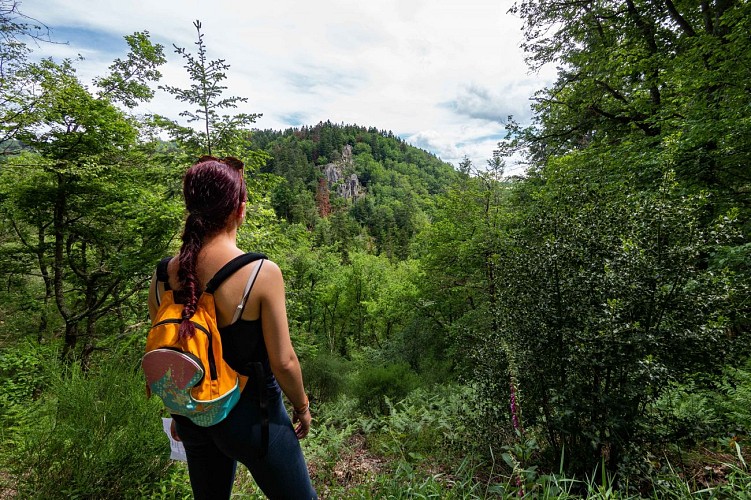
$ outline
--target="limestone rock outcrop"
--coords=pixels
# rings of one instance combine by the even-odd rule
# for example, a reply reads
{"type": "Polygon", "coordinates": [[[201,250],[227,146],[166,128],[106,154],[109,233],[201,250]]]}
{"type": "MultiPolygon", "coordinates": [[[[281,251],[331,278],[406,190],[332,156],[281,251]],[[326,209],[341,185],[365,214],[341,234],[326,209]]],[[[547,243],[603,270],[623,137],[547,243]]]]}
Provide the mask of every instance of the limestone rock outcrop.
{"type": "Polygon", "coordinates": [[[357,176],[353,171],[354,167],[352,152],[352,147],[348,144],[342,148],[341,157],[339,160],[326,164],[323,168],[323,173],[327,181],[330,190],[336,190],[337,194],[343,198],[355,200],[364,194],[362,187],[357,176]]]}

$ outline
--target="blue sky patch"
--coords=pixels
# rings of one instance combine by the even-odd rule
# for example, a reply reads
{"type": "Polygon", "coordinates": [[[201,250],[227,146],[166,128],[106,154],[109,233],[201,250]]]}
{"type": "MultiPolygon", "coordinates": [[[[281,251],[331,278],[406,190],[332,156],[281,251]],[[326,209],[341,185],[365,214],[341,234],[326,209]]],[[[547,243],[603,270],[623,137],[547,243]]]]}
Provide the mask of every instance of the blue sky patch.
{"type": "Polygon", "coordinates": [[[294,112],[292,113],[284,114],[279,116],[280,120],[285,124],[291,127],[299,127],[308,123],[309,121],[309,114],[302,112],[294,112]]]}
{"type": "Polygon", "coordinates": [[[123,37],[125,34],[114,34],[109,32],[79,27],[69,26],[55,26],[51,31],[51,39],[56,42],[62,43],[66,43],[73,49],[79,47],[91,50],[96,50],[104,54],[118,54],[127,50],[127,45],[123,37]]]}
{"type": "Polygon", "coordinates": [[[345,93],[352,92],[360,86],[364,79],[362,75],[354,72],[347,72],[323,67],[313,66],[300,68],[300,71],[289,71],[284,74],[285,79],[290,86],[300,92],[313,93],[320,93],[327,90],[334,90],[345,93]]]}

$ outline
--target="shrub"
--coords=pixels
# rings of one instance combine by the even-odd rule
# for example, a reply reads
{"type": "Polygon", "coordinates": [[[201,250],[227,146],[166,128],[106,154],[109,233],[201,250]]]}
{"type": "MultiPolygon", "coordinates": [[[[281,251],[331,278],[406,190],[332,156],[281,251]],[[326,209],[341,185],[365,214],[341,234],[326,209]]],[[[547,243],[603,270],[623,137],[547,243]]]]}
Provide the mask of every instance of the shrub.
{"type": "Polygon", "coordinates": [[[302,365],[305,382],[313,398],[320,401],[334,401],[341,393],[344,389],[346,384],[346,377],[349,370],[349,366],[345,360],[337,356],[326,354],[319,354],[317,357],[305,359],[302,365]]]}
{"type": "Polygon", "coordinates": [[[371,418],[360,418],[360,428],[367,437],[372,448],[387,455],[400,456],[405,459],[409,457],[419,461],[424,456],[433,455],[438,462],[445,460],[451,461],[454,456],[465,456],[469,445],[467,438],[469,434],[466,422],[469,409],[468,402],[474,398],[474,391],[471,387],[454,385],[432,386],[429,390],[421,388],[415,389],[407,397],[396,403],[387,400],[388,413],[371,418]]]}
{"type": "Polygon", "coordinates": [[[0,355],[0,418],[13,406],[26,404],[42,391],[47,382],[45,378],[43,368],[45,364],[45,359],[56,358],[56,351],[53,345],[30,342],[23,342],[11,347],[4,348],[0,355]]]}
{"type": "Polygon", "coordinates": [[[37,498],[106,498],[151,496],[159,493],[159,485],[170,475],[169,446],[161,428],[161,404],[157,399],[147,400],[144,394],[144,382],[140,372],[132,362],[117,355],[103,360],[86,373],[76,364],[66,366],[52,359],[48,360],[45,375],[49,378],[50,390],[34,403],[28,406],[20,413],[4,447],[4,469],[10,473],[13,487],[20,497],[37,498]]]}
{"type": "Polygon", "coordinates": [[[497,323],[470,352],[477,366],[477,377],[489,400],[506,401],[506,384],[497,384],[510,368],[501,366],[488,371],[506,356],[516,379],[524,412],[524,426],[541,426],[542,446],[553,461],[565,450],[566,472],[578,475],[586,474],[605,457],[609,472],[622,471],[621,462],[644,463],[643,457],[651,444],[652,415],[643,409],[657,400],[670,381],[684,382],[692,373],[717,371],[733,353],[724,334],[729,325],[728,297],[734,294],[732,276],[722,270],[708,271],[702,259],[719,242],[728,241],[735,232],[733,218],[720,218],[710,224],[706,195],[686,196],[669,172],[653,192],[636,191],[629,183],[591,183],[581,173],[585,166],[600,166],[600,158],[573,154],[550,163],[545,173],[549,181],[535,193],[535,205],[517,213],[508,247],[498,248],[498,298],[492,318],[497,323]]]}
{"type": "Polygon", "coordinates": [[[733,428],[732,432],[747,432],[751,427],[751,359],[748,359],[744,366],[737,368],[730,366],[725,368],[720,388],[720,395],[717,396],[717,403],[723,414],[733,428]]]}
{"type": "Polygon", "coordinates": [[[393,401],[401,400],[408,395],[410,391],[418,386],[419,380],[417,376],[406,363],[399,363],[372,367],[359,372],[354,383],[354,395],[358,400],[361,410],[372,415],[383,414],[387,412],[388,407],[387,398],[393,401]]]}

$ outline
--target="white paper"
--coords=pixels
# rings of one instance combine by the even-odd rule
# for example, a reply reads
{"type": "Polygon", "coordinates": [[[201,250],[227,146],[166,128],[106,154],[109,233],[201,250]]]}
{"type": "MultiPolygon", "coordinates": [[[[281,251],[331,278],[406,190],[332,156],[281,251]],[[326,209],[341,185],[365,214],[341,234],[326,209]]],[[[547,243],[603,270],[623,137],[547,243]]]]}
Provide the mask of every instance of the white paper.
{"type": "Polygon", "coordinates": [[[171,451],[170,458],[176,460],[183,461],[187,461],[186,453],[183,445],[181,441],[176,441],[172,436],[170,430],[173,418],[162,418],[163,426],[164,431],[168,437],[170,443],[171,451]]]}

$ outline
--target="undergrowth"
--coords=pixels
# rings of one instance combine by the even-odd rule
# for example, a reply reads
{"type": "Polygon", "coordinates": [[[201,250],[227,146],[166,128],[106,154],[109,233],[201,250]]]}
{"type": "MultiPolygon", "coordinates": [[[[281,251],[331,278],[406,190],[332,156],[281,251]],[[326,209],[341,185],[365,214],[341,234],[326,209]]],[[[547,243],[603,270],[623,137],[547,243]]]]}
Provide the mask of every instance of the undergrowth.
{"type": "MultiPolygon", "coordinates": [[[[533,426],[515,435],[507,429],[498,430],[511,437],[504,447],[481,449],[469,418],[477,397],[472,388],[455,384],[417,388],[401,399],[385,398],[382,412],[362,411],[362,398],[342,394],[333,401],[313,405],[314,419],[311,433],[302,443],[314,485],[322,498],[439,498],[460,499],[505,498],[555,499],[586,498],[605,499],[660,498],[751,498],[746,436],[739,435],[702,442],[702,447],[676,443],[665,449],[662,460],[647,456],[654,474],[638,485],[606,472],[602,465],[583,478],[567,477],[562,464],[553,468],[540,462],[542,441],[533,426]]],[[[20,343],[3,351],[0,418],[2,422],[0,457],[0,495],[4,498],[123,498],[186,499],[191,497],[186,465],[169,460],[169,446],[161,428],[162,407],[158,400],[144,398],[144,383],[135,358],[122,354],[104,354],[86,372],[76,364],[60,364],[56,349],[20,343]]],[[[726,422],[726,429],[740,428],[747,422],[748,408],[731,407],[726,401],[740,403],[748,399],[747,367],[727,374],[726,397],[677,388],[666,411],[673,411],[675,421],[689,422],[691,409],[698,400],[713,402],[711,409],[694,416],[707,422],[726,422]]],[[[247,470],[239,466],[233,498],[263,498],[247,470]]]]}
{"type": "MultiPolygon", "coordinates": [[[[85,371],[77,363],[63,364],[57,356],[42,356],[42,362],[35,365],[34,378],[44,382],[45,391],[35,397],[33,393],[21,398],[5,412],[4,419],[8,425],[4,431],[0,462],[6,483],[3,488],[21,498],[131,498],[163,494],[160,498],[184,498],[190,488],[173,488],[176,484],[171,482],[174,466],[169,459],[169,448],[160,423],[161,405],[158,401],[145,399],[143,378],[133,361],[126,356],[117,354],[104,357],[85,371]]],[[[11,395],[24,392],[15,390],[11,395]]],[[[7,392],[7,383],[2,391],[7,392]]]]}

